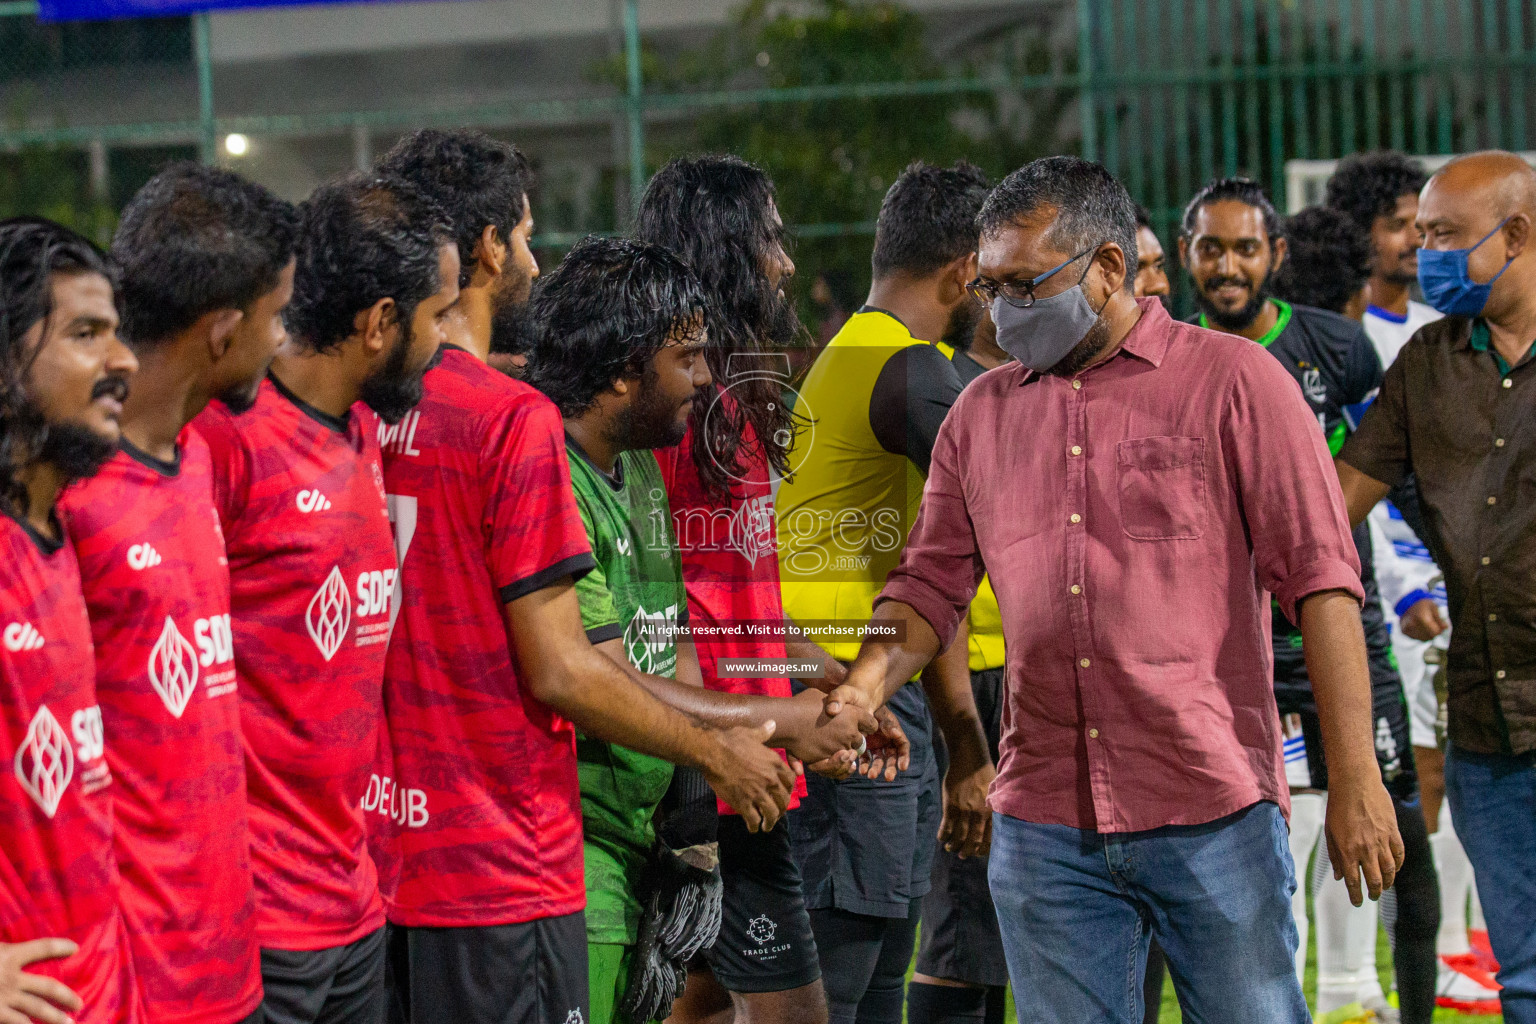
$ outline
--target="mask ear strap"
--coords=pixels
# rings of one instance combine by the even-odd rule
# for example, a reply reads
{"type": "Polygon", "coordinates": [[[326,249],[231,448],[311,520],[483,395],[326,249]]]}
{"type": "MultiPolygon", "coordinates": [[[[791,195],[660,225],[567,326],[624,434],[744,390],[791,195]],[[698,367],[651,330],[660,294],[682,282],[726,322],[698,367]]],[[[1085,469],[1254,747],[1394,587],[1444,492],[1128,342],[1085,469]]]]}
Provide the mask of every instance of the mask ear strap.
{"type": "MultiPolygon", "coordinates": [[[[1487,235],[1472,248],[1475,248],[1481,245],[1500,231],[1508,222],[1514,216],[1512,215],[1503,220],[1487,235]]],[[[1513,261],[1514,257],[1509,257],[1504,265],[1496,275],[1485,284],[1490,287],[1503,275],[1513,261]]]]}
{"type": "Polygon", "coordinates": [[[1470,248],[1474,250],[1490,239],[1501,230],[1514,215],[1510,215],[1502,220],[1486,235],[1470,248]]]}
{"type": "MultiPolygon", "coordinates": [[[[1094,265],[1094,261],[1099,250],[1103,247],[1103,242],[1092,250],[1088,263],[1085,267],[1075,287],[1081,288],[1081,286],[1094,265]]],[[[1103,311],[1107,308],[1108,302],[1112,300],[1113,296],[1112,291],[1099,310],[1094,311],[1096,317],[1102,316],[1103,311]]],[[[1091,311],[1091,303],[1088,304],[1091,311]]],[[[1086,295],[1084,299],[1086,304],[1086,295]]]]}

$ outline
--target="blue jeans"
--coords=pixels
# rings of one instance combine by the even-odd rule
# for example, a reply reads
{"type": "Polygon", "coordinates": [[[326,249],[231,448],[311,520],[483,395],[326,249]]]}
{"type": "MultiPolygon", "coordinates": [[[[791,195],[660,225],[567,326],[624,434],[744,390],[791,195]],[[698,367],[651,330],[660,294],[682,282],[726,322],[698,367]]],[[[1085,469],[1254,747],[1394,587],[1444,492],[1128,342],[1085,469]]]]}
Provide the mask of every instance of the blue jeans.
{"type": "Polygon", "coordinates": [[[1311,1019],[1294,969],[1298,938],[1289,903],[1295,884],[1284,818],[1275,803],[1262,802],[1212,823],[1109,835],[1062,826],[1034,824],[995,813],[989,876],[1021,1024],[1142,1023],[1143,975],[1151,936],[1163,949],[1186,1022],[1219,1024],[1307,1024],[1311,1019]]]}
{"type": "Polygon", "coordinates": [[[1536,1024],[1536,904],[1536,755],[1488,755],[1457,750],[1449,748],[1445,760],[1445,786],[1456,830],[1473,868],[1494,955],[1500,964],[1501,1003],[1506,1024],[1536,1024]]]}

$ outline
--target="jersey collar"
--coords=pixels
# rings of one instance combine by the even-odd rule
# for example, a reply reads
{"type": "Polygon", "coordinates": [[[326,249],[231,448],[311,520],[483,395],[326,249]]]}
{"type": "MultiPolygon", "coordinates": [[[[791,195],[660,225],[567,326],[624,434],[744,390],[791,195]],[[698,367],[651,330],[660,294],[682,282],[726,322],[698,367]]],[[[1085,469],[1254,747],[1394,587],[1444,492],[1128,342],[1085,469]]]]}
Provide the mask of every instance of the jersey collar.
{"type": "Polygon", "coordinates": [[[1368,304],[1367,309],[1367,313],[1380,319],[1396,324],[1402,324],[1407,322],[1409,314],[1405,313],[1400,315],[1374,304],[1368,304]]]}
{"type": "Polygon", "coordinates": [[[334,416],[316,408],[303,400],[293,392],[273,373],[269,371],[268,378],[280,395],[296,406],[302,413],[331,430],[344,435],[348,433],[350,421],[350,414],[340,417],[334,416]]]}
{"type": "Polygon", "coordinates": [[[55,510],[50,510],[50,520],[54,527],[57,538],[49,538],[39,533],[28,520],[14,515],[6,508],[4,513],[22,529],[43,556],[50,557],[62,549],[65,535],[64,530],[55,510]]]}
{"type": "Polygon", "coordinates": [[[615,460],[613,473],[609,474],[596,465],[577,440],[567,432],[565,437],[568,447],[578,455],[583,462],[587,465],[616,492],[622,491],[624,484],[623,468],[624,464],[624,452],[620,452],[615,460]]]}
{"type": "Polygon", "coordinates": [[[179,475],[181,460],[181,449],[179,445],[175,448],[175,457],[169,461],[159,459],[139,449],[124,437],[120,441],[120,447],[125,455],[163,477],[173,478],[179,475]]]}

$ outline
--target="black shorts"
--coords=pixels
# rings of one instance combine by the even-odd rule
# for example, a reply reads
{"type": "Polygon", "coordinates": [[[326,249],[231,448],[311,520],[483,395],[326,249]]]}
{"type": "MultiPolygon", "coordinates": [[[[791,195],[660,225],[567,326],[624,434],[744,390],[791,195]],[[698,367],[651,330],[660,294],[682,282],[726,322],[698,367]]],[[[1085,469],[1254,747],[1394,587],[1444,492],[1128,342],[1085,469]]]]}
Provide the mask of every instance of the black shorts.
{"type": "Polygon", "coordinates": [[[939,777],[932,744],[933,729],[925,695],[918,683],[907,683],[887,703],[911,741],[911,766],[893,781],[871,780],[856,775],[838,783],[810,773],[806,777],[808,796],[787,817],[795,861],[800,868],[808,910],[837,909],[868,916],[906,919],[912,903],[928,893],[936,833],[941,819],[939,777]]]}
{"type": "MultiPolygon", "coordinates": [[[[922,900],[922,924],[915,971],[932,977],[984,986],[1003,986],[1009,983],[1003,945],[988,882],[987,857],[962,858],[947,851],[935,840],[931,890],[922,900]]],[[[973,695],[994,762],[998,756],[1004,688],[1004,670],[1000,668],[971,673],[973,695]]],[[[947,768],[947,757],[941,737],[935,736],[934,746],[941,776],[947,768]]]]}
{"type": "Polygon", "coordinates": [[[260,956],[264,995],[261,1009],[267,1024],[381,1024],[386,1016],[385,967],[385,929],[381,928],[347,945],[312,951],[260,949],[260,956]]]}
{"type": "Polygon", "coordinates": [[[721,929],[717,941],[703,956],[718,982],[729,991],[741,993],[782,992],[812,984],[822,976],[805,901],[800,873],[792,854],[787,826],[781,825],[768,832],[750,833],[739,815],[722,815],[719,822],[720,866],[724,891],[721,929]]]}
{"type": "Polygon", "coordinates": [[[578,913],[508,925],[442,928],[389,926],[390,1017],[392,1024],[562,1024],[587,1021],[591,1017],[585,913],[578,913]]]}
{"type": "MultiPolygon", "coordinates": [[[[1373,739],[1384,785],[1394,798],[1404,803],[1413,803],[1418,797],[1418,781],[1411,740],[1411,728],[1406,704],[1400,689],[1394,694],[1378,694],[1375,699],[1372,714],[1373,739]]],[[[1326,791],[1328,787],[1327,766],[1324,756],[1320,723],[1315,710],[1298,711],[1301,722],[1312,788],[1326,791]]]]}

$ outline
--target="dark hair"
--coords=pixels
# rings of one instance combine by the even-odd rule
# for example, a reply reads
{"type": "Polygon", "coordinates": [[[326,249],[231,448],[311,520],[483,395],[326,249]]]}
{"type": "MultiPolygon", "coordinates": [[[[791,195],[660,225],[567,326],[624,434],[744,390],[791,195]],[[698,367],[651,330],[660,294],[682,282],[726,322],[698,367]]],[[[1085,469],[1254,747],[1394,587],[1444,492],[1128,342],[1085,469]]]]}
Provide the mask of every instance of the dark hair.
{"type": "Polygon", "coordinates": [[[1114,241],[1124,252],[1127,270],[1124,289],[1133,290],[1138,256],[1135,205],[1122,184],[1101,165],[1075,156],[1055,156],[1036,160],[1010,173],[988,197],[977,218],[981,235],[987,236],[1047,206],[1058,211],[1047,240],[1058,249],[1075,254],[1096,245],[1114,241]]]}
{"type": "Polygon", "coordinates": [[[1149,210],[1143,204],[1135,203],[1135,213],[1136,223],[1138,230],[1144,228],[1152,231],[1151,215],[1149,210]]]}
{"type": "Polygon", "coordinates": [[[1288,247],[1287,257],[1273,279],[1272,288],[1275,296],[1290,302],[1305,304],[1340,313],[1365,284],[1371,273],[1371,246],[1368,234],[1344,213],[1328,207],[1314,205],[1287,219],[1284,226],[1288,247]]]}
{"type": "Polygon", "coordinates": [[[192,163],[176,163],[157,174],[137,192],[124,209],[112,245],[112,257],[123,270],[121,336],[135,347],[151,346],[169,339],[208,313],[220,309],[244,309],[277,286],[279,276],[293,257],[298,222],[294,208],[265,188],[228,171],[192,163]]]}
{"type": "Polygon", "coordinates": [[[704,309],[709,338],[705,356],[718,387],[701,389],[694,399],[692,461],[707,493],[729,494],[733,473],[741,473],[743,435],[749,422],[772,470],[787,476],[789,450],[798,421],[783,399],[779,382],[762,374],[730,384],[729,359],[732,354],[764,352],[773,349],[775,320],[783,308],[762,269],[774,247],[786,244],[783,229],[770,217],[775,188],[762,170],[732,155],[713,155],[672,160],[648,184],[638,213],[637,238],[670,249],[700,271],[706,298],[704,309]],[[730,386],[734,402],[714,402],[719,387],[730,386]]]}
{"type": "Polygon", "coordinates": [[[53,306],[52,281],[57,274],[100,274],[118,291],[118,271],[109,258],[89,240],[64,226],[40,218],[20,217],[0,221],[0,503],[13,517],[23,515],[29,504],[26,490],[16,474],[39,455],[47,436],[47,425],[31,403],[26,377],[38,350],[26,350],[25,335],[41,321],[45,334],[53,306]]]}
{"type": "Polygon", "coordinates": [[[1266,234],[1271,244],[1284,236],[1284,227],[1276,210],[1261,185],[1254,180],[1242,177],[1229,177],[1215,180],[1204,186],[1187,205],[1182,218],[1182,232],[1187,238],[1193,231],[1195,220],[1201,208],[1215,202],[1233,200],[1260,209],[1266,234]]]}
{"type": "Polygon", "coordinates": [[[460,286],[469,284],[475,263],[475,249],[486,226],[494,226],[504,242],[524,214],[524,198],[532,185],[532,173],[526,156],[514,146],[475,130],[421,129],[401,139],[378,163],[378,171],[407,179],[432,198],[449,217],[461,260],[460,286]]]}
{"type": "Polygon", "coordinates": [[[535,326],[535,338],[524,379],[552,399],[565,417],[576,417],[592,407],[598,396],[620,379],[642,376],[652,357],[665,345],[679,323],[703,312],[705,301],[703,288],[694,272],[680,257],[660,246],[632,240],[588,238],[579,243],[541,284],[531,302],[530,317],[535,326]]]}
{"type": "Polygon", "coordinates": [[[1395,151],[1380,151],[1371,153],[1352,155],[1341,160],[1326,183],[1324,201],[1327,206],[1345,213],[1359,226],[1368,233],[1376,217],[1392,214],[1399,199],[1406,194],[1418,195],[1429,178],[1419,162],[1395,151]]]}
{"type": "Polygon", "coordinates": [[[885,195],[878,215],[871,265],[875,279],[899,272],[924,277],[934,273],[956,259],[976,251],[978,238],[976,217],[991,188],[985,173],[963,159],[947,170],[914,160],[897,178],[885,195]]]}
{"type": "Polygon", "coordinates": [[[295,340],[317,353],[332,349],[354,333],[356,315],[386,297],[394,299],[402,322],[408,322],[418,304],[440,288],[438,248],[453,241],[447,220],[441,209],[411,183],[395,177],[353,175],[319,188],[300,206],[301,230],[298,246],[294,294],[284,319],[295,340]]]}

